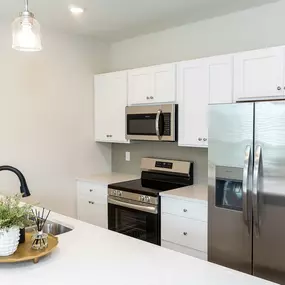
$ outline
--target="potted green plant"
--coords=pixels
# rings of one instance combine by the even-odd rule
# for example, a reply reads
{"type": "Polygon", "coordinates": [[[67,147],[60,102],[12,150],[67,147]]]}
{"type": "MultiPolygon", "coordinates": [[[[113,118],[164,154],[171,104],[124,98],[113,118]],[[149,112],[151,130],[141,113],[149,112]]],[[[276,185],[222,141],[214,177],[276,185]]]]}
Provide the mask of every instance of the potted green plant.
{"type": "Polygon", "coordinates": [[[25,204],[21,205],[21,195],[16,195],[0,198],[0,256],[8,256],[13,254],[17,249],[19,242],[20,233],[20,229],[32,224],[31,220],[28,218],[31,214],[31,210],[32,206],[25,204]]]}

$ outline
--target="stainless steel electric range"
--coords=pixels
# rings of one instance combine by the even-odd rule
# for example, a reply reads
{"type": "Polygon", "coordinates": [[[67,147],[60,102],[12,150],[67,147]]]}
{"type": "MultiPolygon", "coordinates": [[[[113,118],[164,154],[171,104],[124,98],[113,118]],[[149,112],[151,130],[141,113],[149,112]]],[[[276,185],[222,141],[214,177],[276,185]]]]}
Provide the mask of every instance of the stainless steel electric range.
{"type": "Polygon", "coordinates": [[[141,179],[133,180],[108,185],[108,229],[155,244],[160,245],[161,241],[161,232],[160,225],[161,219],[160,192],[174,189],[190,185],[193,185],[193,162],[161,159],[155,158],[143,158],[141,162],[141,179]]]}

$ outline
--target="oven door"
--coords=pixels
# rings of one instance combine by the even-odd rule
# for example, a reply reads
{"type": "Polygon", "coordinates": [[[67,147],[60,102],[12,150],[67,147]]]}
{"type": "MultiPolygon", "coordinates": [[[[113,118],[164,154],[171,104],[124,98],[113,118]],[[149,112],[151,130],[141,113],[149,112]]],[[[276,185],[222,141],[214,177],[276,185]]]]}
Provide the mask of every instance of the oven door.
{"type": "Polygon", "coordinates": [[[132,201],[120,198],[108,197],[108,229],[122,234],[142,240],[148,242],[159,245],[161,244],[160,237],[160,216],[158,213],[158,206],[150,205],[149,204],[132,201]]]}
{"type": "Polygon", "coordinates": [[[163,141],[176,141],[176,132],[177,116],[176,111],[177,107],[173,104],[166,104],[168,105],[142,106],[134,106],[126,107],[126,139],[131,140],[163,141]]]}

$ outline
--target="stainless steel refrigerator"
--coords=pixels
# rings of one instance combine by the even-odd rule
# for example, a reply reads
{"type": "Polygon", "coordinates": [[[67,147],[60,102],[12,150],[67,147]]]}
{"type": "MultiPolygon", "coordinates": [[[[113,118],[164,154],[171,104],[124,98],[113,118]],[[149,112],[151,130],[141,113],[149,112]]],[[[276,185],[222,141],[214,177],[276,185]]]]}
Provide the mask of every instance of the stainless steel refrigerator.
{"type": "Polygon", "coordinates": [[[209,148],[208,153],[209,162],[208,174],[209,178],[208,203],[208,255],[209,261],[285,285],[285,101],[272,101],[270,102],[246,103],[215,105],[209,106],[209,148]]]}

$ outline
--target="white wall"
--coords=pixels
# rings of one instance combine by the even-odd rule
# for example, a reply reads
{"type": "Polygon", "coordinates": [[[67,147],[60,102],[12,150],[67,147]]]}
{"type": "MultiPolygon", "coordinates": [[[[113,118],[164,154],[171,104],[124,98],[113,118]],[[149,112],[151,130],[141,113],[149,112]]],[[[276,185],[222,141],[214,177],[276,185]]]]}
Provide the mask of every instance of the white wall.
{"type": "MultiPolygon", "coordinates": [[[[19,168],[24,174],[33,197],[38,200],[44,205],[58,212],[73,216],[76,212],[76,188],[75,177],[109,170],[111,157],[109,146],[94,143],[93,126],[93,74],[97,72],[104,72],[108,58],[108,46],[97,42],[90,38],[51,33],[43,30],[43,51],[38,53],[28,53],[18,52],[11,49],[10,25],[2,24],[0,28],[1,39],[0,50],[0,76],[1,80],[0,105],[0,165],[8,164],[19,168]]],[[[19,191],[18,179],[14,174],[2,171],[0,175],[0,193],[9,194],[19,191]]]]}
{"type": "Polygon", "coordinates": [[[285,26],[285,1],[283,0],[273,4],[269,4],[256,8],[254,8],[220,17],[194,23],[156,33],[138,37],[113,44],[111,48],[111,61],[110,70],[118,70],[137,67],[196,58],[245,50],[285,44],[284,28],[285,26]]]}

